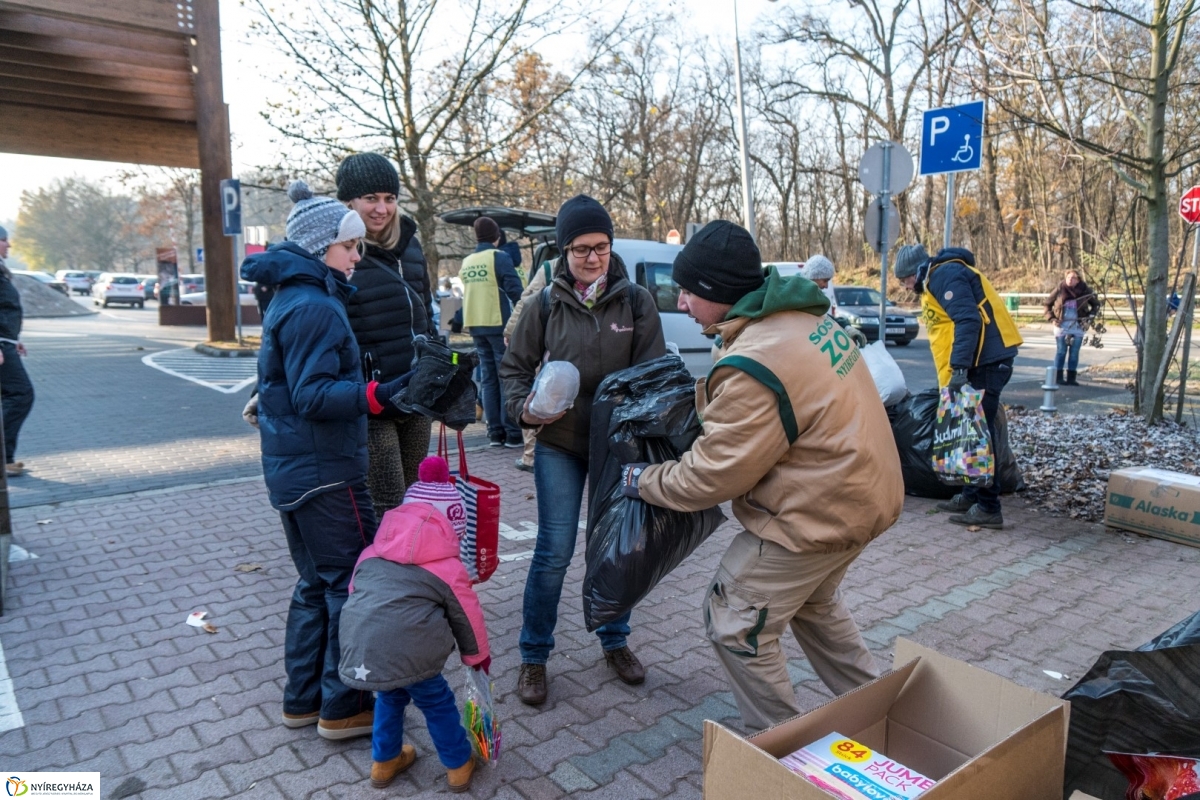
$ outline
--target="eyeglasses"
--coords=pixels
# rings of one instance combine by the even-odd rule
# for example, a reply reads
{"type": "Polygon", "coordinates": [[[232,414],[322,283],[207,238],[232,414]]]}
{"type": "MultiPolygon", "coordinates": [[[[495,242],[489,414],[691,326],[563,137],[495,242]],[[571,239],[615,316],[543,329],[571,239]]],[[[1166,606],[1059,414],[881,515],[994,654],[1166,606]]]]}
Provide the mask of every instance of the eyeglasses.
{"type": "Polygon", "coordinates": [[[582,260],[586,260],[593,251],[598,256],[608,255],[611,251],[611,242],[604,242],[593,246],[580,245],[572,246],[567,248],[568,252],[576,258],[582,260]]]}

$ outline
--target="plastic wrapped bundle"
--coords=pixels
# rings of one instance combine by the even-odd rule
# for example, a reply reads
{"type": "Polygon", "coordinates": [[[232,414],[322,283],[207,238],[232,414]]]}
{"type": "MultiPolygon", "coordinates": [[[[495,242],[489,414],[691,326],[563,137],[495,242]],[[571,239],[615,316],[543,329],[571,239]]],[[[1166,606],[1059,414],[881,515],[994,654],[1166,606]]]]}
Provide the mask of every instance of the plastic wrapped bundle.
{"type": "Polygon", "coordinates": [[[580,384],[580,373],[573,363],[565,361],[551,361],[542,366],[533,387],[533,399],[530,404],[529,410],[532,415],[541,418],[550,418],[562,413],[571,408],[579,392],[580,384]]]}
{"type": "Polygon", "coordinates": [[[661,463],[681,458],[699,435],[702,427],[695,411],[694,381],[679,357],[670,355],[609,375],[597,390],[593,407],[590,448],[590,490],[583,603],[587,629],[591,631],[631,609],[704,541],[726,519],[717,507],[695,512],[681,512],[653,506],[621,495],[621,466],[634,462],[661,463]]]}

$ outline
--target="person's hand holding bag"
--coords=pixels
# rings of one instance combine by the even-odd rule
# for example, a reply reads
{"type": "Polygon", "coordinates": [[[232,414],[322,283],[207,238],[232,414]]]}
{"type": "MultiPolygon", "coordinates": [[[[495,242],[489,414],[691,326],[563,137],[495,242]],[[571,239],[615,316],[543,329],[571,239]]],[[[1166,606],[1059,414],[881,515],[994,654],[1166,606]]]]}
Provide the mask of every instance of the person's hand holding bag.
{"type": "Polygon", "coordinates": [[[379,416],[389,412],[398,413],[400,410],[391,400],[407,387],[415,371],[410,371],[398,378],[384,383],[374,381],[368,382],[366,390],[370,416],[379,416]]]}

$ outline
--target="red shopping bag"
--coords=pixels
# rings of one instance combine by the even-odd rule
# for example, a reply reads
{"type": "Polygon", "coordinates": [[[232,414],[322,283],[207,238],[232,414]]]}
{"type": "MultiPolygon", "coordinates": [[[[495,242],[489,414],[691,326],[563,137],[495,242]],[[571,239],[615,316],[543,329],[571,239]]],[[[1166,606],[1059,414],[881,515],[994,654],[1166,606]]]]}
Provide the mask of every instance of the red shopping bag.
{"type": "MultiPolygon", "coordinates": [[[[500,513],[500,489],[498,485],[469,474],[465,452],[462,431],[457,431],[459,470],[451,473],[451,480],[463,498],[467,517],[467,528],[460,542],[460,557],[473,584],[485,582],[491,577],[498,565],[498,548],[500,513]]],[[[449,462],[448,444],[445,425],[441,425],[439,437],[438,454],[449,462]]]]}

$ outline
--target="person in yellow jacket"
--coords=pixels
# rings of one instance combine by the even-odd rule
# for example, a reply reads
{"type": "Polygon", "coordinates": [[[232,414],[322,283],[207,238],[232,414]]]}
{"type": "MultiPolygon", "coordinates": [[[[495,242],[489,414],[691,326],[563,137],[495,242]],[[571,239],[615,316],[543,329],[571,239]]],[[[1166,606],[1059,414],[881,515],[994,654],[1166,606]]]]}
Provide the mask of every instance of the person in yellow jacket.
{"type": "Polygon", "coordinates": [[[483,408],[491,446],[524,447],[521,431],[516,421],[509,418],[501,392],[498,370],[505,353],[504,328],[523,291],[522,283],[508,254],[498,248],[502,232],[492,217],[482,216],[473,222],[477,243],[476,251],[463,260],[459,274],[463,284],[463,304],[460,311],[462,328],[472,336],[480,360],[483,408]]]}
{"type": "MultiPolygon", "coordinates": [[[[989,280],[977,269],[974,254],[964,248],[945,248],[931,259],[921,243],[902,247],[897,254],[894,272],[904,285],[921,296],[922,310],[940,385],[958,391],[967,385],[984,391],[982,402],[991,441],[996,442],[995,419],[999,409],[1001,392],[1012,376],[1014,360],[1023,341],[1015,324],[989,280]]],[[[954,512],[949,518],[952,523],[1000,529],[1004,527],[999,488],[994,480],[989,487],[966,487],[950,500],[938,503],[939,509],[954,512]]]]}
{"type": "Polygon", "coordinates": [[[717,338],[716,365],[697,385],[697,409],[703,421],[702,434],[680,460],[657,465],[629,465],[623,470],[624,493],[661,507],[693,512],[733,499],[733,514],[745,529],[733,539],[705,596],[704,612],[707,634],[728,676],[746,726],[763,729],[799,713],[780,640],[789,626],[817,674],[832,691],[843,694],[880,674],[839,589],[849,567],[868,544],[895,523],[902,509],[904,492],[900,464],[886,413],[867,366],[851,337],[826,313],[830,304],[817,285],[804,277],[783,277],[772,267],[764,274],[759,251],[746,229],[718,220],[696,233],[674,260],[673,277],[680,287],[678,306],[717,338]]]}

